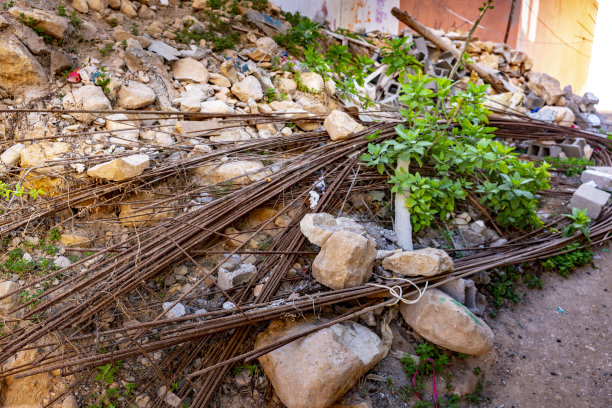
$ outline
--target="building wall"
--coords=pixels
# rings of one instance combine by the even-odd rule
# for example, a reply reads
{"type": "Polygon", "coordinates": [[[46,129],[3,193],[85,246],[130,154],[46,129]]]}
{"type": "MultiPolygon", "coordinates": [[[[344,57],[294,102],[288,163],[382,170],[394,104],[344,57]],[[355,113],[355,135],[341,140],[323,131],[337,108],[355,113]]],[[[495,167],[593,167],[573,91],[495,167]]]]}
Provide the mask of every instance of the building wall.
{"type": "Polygon", "coordinates": [[[291,12],[300,11],[300,13],[318,21],[328,21],[332,30],[343,28],[358,32],[366,32],[378,30],[396,35],[398,31],[399,22],[391,15],[390,10],[394,7],[399,7],[400,0],[273,0],[273,2],[279,6],[285,11],[291,12]]]}
{"type": "MultiPolygon", "coordinates": [[[[513,14],[507,42],[511,47],[525,51],[534,61],[534,70],[547,73],[560,80],[562,87],[569,84],[577,94],[584,91],[589,71],[592,42],[598,8],[597,0],[496,0],[494,9],[488,11],[474,35],[479,39],[503,42],[512,8],[513,14]]],[[[355,31],[382,31],[395,34],[405,27],[390,14],[392,7],[399,7],[408,12],[425,25],[436,29],[455,30],[467,33],[480,13],[478,9],[484,0],[272,0],[285,11],[298,12],[321,21],[328,21],[332,29],[345,28],[355,31]]]]}

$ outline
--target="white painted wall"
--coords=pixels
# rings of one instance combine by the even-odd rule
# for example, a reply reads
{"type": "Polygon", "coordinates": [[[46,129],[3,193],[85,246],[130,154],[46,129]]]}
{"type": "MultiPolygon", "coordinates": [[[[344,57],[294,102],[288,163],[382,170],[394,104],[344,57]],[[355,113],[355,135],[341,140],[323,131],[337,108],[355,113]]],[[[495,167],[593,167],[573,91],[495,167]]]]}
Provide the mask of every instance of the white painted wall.
{"type": "Polygon", "coordinates": [[[397,35],[399,26],[398,20],[389,13],[393,7],[399,7],[399,0],[271,0],[285,11],[290,12],[298,11],[304,15],[319,22],[328,21],[332,30],[343,28],[355,31],[373,31],[378,30],[397,35]]]}

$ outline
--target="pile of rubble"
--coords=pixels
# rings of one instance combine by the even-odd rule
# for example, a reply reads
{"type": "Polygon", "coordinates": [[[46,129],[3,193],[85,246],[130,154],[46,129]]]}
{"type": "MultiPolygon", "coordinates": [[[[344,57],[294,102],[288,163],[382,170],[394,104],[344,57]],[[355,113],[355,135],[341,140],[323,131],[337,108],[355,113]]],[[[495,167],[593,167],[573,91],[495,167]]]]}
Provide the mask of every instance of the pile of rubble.
{"type": "MultiPolygon", "coordinates": [[[[265,156],[234,157],[230,150],[241,143],[270,139],[277,140],[317,130],[330,137],[321,144],[344,141],[365,127],[346,112],[351,106],[336,95],[334,84],[313,71],[279,69],[270,60],[289,58],[268,32],[239,27],[239,49],[214,53],[208,40],[180,42],[179,33],[199,34],[207,29],[193,11],[208,10],[207,1],[196,0],[190,4],[172,0],[74,0],[61,11],[55,5],[16,0],[0,12],[0,79],[1,104],[8,109],[34,106],[64,110],[60,113],[32,111],[19,116],[6,115],[3,142],[10,141],[0,155],[0,175],[12,185],[14,181],[51,199],[72,189],[126,182],[142,183],[142,188],[108,200],[103,194],[77,206],[67,205],[57,219],[65,224],[52,256],[40,244],[42,236],[12,234],[7,245],[13,251],[25,245],[26,251],[18,254],[18,262],[40,263],[48,256],[56,269],[69,267],[79,261],[70,251],[115,246],[127,236],[213,201],[217,196],[201,192],[212,185],[219,195],[270,178],[294,152],[265,156]],[[183,171],[177,163],[177,186],[162,178],[155,191],[146,188],[154,182],[139,177],[185,159],[213,156],[214,161],[183,171]],[[191,191],[179,207],[175,192],[191,191]],[[137,115],[129,110],[140,110],[151,115],[137,115]],[[269,115],[266,121],[256,115],[269,115]]],[[[399,307],[378,308],[359,320],[330,325],[260,357],[261,365],[281,402],[290,408],[331,406],[390,352],[411,352],[393,345],[392,325],[449,350],[474,356],[493,355],[493,333],[482,318],[485,300],[470,279],[457,279],[434,289],[427,289],[416,303],[402,302],[399,307]]],[[[454,263],[433,236],[419,236],[419,249],[409,252],[398,247],[393,231],[371,227],[370,223],[323,213],[311,213],[302,218],[298,226],[317,255],[301,257],[287,272],[288,281],[283,283],[282,294],[312,293],[353,288],[400,278],[403,282],[418,277],[435,278],[453,271],[454,263]],[[313,279],[296,280],[311,268],[313,279]]],[[[144,319],[165,311],[168,318],[237,308],[220,292],[236,289],[258,277],[255,255],[229,253],[246,242],[252,251],[265,249],[265,243],[284,228],[297,228],[296,215],[308,206],[297,207],[279,216],[279,206],[262,206],[245,217],[249,228],[274,219],[271,227],[253,236],[237,225],[218,232],[228,241],[221,245],[222,253],[198,257],[199,265],[223,264],[194,298],[174,304],[176,299],[207,275],[197,263],[186,261],[146,287],[152,292],[164,287],[164,295],[145,298],[153,304],[144,319]]],[[[579,98],[549,76],[532,72],[529,57],[504,45],[475,41],[467,47],[474,61],[504,73],[515,91],[490,95],[492,103],[566,126],[575,123],[586,129],[599,128],[592,94],[579,98]]],[[[55,397],[60,380],[54,372],[36,377],[4,379],[2,406],[39,405],[55,397]],[[42,378],[45,382],[37,392],[19,396],[42,378]]],[[[597,189],[612,190],[610,169],[598,168],[583,172],[584,183],[571,202],[578,207],[586,206],[595,218],[610,195],[597,189]],[[594,210],[584,199],[600,206],[594,210]]],[[[472,213],[454,216],[455,234],[463,238],[462,248],[502,245],[507,241],[472,213]]],[[[254,351],[300,333],[327,324],[329,317],[314,315],[302,319],[273,321],[255,340],[254,351]]],[[[448,75],[455,60],[453,54],[439,49],[423,37],[415,36],[412,51],[432,76],[448,75]]],[[[378,64],[363,91],[379,102],[394,103],[397,97],[399,82],[382,74],[386,68],[378,64]]],[[[0,285],[0,311],[4,316],[21,304],[17,292],[28,280],[14,271],[0,285]]],[[[151,394],[138,390],[133,399],[139,408],[153,407],[155,397],[176,408],[186,401],[164,385],[151,394]]],[[[102,329],[131,327],[138,319],[126,320],[107,312],[99,318],[102,329]]],[[[44,354],[43,349],[15,356],[2,370],[28,363],[44,354]]],[[[63,407],[72,407],[91,394],[86,387],[63,399],[63,407]]],[[[270,4],[265,11],[274,25],[283,21],[278,8],[270,4]]],[[[124,366],[138,372],[154,363],[144,358],[124,366]]],[[[465,38],[456,33],[439,34],[460,49],[465,38]]],[[[381,36],[368,36],[368,53],[384,44],[381,36]]],[[[353,194],[366,204],[384,191],[372,191],[367,194],[353,194]]],[[[102,259],[102,255],[78,266],[80,274],[102,259]]],[[[251,380],[246,371],[234,381],[245,387],[251,380]]],[[[254,298],[261,296],[262,283],[251,288],[254,298]]],[[[157,363],[169,355],[157,351],[152,358],[157,363]]],[[[315,207],[320,195],[311,193],[310,209],[315,207]]],[[[254,389],[252,399],[259,403],[264,394],[254,389]]],[[[576,141],[566,144],[586,151],[586,146],[576,141]]],[[[228,12],[217,10],[218,18],[230,20],[228,12]]],[[[557,146],[549,146],[546,155],[554,156],[557,146]]],[[[327,308],[325,312],[340,314],[341,308],[327,308]]],[[[57,288],[62,282],[56,278],[48,286],[57,288]]],[[[42,292],[48,288],[38,282],[34,288],[42,292]]],[[[200,358],[189,370],[197,370],[202,362],[200,358]]],[[[244,10],[244,15],[257,16],[254,10],[244,10]]],[[[466,71],[459,71],[457,78],[465,79],[466,71]]]]}

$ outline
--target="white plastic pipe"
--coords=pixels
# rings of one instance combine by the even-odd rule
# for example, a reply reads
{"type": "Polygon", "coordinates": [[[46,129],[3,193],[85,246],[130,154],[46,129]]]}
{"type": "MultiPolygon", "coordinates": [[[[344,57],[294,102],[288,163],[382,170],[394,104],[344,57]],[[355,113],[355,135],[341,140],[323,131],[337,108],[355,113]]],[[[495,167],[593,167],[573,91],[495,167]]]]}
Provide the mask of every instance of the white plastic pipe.
{"type": "MultiPolygon", "coordinates": [[[[397,193],[395,197],[395,231],[397,238],[397,244],[404,250],[411,251],[413,250],[412,231],[410,213],[405,203],[407,196],[404,194],[397,193]]],[[[397,169],[403,169],[408,172],[410,160],[405,160],[399,159],[397,165],[397,169]]]]}

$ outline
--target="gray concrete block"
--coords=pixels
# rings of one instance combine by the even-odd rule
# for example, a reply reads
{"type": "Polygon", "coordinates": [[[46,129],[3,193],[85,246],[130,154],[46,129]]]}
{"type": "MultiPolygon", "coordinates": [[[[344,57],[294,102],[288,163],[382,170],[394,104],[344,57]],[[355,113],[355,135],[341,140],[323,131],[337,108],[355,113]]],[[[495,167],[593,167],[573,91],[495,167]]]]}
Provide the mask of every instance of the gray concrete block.
{"type": "Polygon", "coordinates": [[[600,215],[602,209],[610,198],[610,194],[595,187],[590,183],[582,184],[575,192],[570,201],[569,208],[587,209],[587,215],[594,220],[600,215]]]}
{"type": "Polygon", "coordinates": [[[610,191],[612,190],[612,174],[604,172],[593,170],[585,170],[581,176],[581,182],[586,183],[593,180],[597,188],[605,190],[610,191]]]}
{"type": "Polygon", "coordinates": [[[585,157],[584,150],[585,145],[586,147],[586,140],[582,138],[577,138],[575,139],[566,139],[561,145],[563,151],[567,157],[573,157],[580,158],[585,157]]]}

